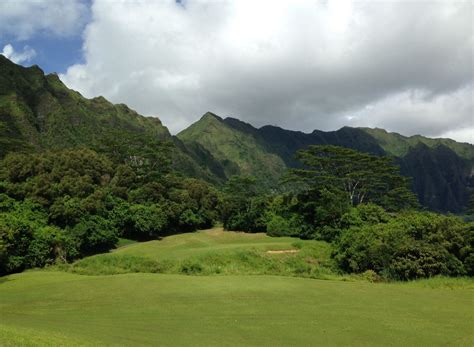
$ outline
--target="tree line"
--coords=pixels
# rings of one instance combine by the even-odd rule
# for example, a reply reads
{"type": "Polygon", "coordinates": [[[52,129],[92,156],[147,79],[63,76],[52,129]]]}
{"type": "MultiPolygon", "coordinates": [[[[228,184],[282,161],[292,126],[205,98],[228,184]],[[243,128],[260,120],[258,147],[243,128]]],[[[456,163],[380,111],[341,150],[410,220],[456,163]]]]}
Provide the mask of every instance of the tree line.
{"type": "Polygon", "coordinates": [[[472,248],[474,241],[473,225],[453,216],[444,216],[421,210],[406,178],[399,174],[399,169],[389,158],[375,156],[336,146],[312,146],[298,153],[303,168],[289,170],[283,179],[279,191],[268,192],[252,177],[232,177],[220,188],[203,181],[182,176],[171,169],[171,145],[146,136],[128,136],[113,133],[91,148],[79,148],[28,154],[11,152],[0,164],[0,275],[61,262],[69,262],[82,257],[114,248],[120,237],[142,241],[159,238],[167,235],[207,228],[221,222],[225,229],[249,232],[265,232],[272,236],[291,236],[300,238],[325,240],[333,245],[333,256],[341,271],[359,273],[371,270],[381,277],[404,280],[438,275],[473,275],[474,259],[472,248]]]}

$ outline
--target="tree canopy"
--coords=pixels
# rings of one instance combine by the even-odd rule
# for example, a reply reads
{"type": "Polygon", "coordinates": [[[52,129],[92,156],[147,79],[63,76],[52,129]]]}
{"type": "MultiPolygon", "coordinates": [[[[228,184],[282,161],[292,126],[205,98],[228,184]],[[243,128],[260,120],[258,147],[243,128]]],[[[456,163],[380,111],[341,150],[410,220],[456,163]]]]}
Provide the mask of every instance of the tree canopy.
{"type": "Polygon", "coordinates": [[[291,169],[287,179],[289,181],[298,182],[305,185],[310,189],[319,190],[324,188],[330,190],[338,190],[344,192],[349,203],[354,206],[367,202],[373,202],[378,203],[389,209],[398,209],[417,206],[416,196],[408,188],[409,180],[400,174],[399,167],[394,164],[392,158],[373,155],[356,151],[352,149],[329,145],[315,145],[297,153],[297,158],[303,163],[304,167],[300,169],[291,169]]]}

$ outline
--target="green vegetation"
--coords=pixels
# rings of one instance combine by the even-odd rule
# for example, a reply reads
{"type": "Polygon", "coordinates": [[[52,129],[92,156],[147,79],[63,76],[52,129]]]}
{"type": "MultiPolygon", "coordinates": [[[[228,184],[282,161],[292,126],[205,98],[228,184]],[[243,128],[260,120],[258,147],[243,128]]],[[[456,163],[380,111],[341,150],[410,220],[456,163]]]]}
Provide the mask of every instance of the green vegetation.
{"type": "Polygon", "coordinates": [[[221,229],[213,229],[192,234],[185,234],[166,237],[162,240],[145,242],[117,250],[109,254],[98,255],[80,260],[68,266],[59,266],[59,270],[88,275],[106,275],[128,273],[158,273],[196,275],[279,275],[331,279],[339,278],[344,279],[350,278],[337,275],[334,261],[330,258],[331,252],[331,245],[321,241],[296,241],[292,238],[271,238],[262,233],[250,234],[226,232],[221,229]]]}
{"type": "Polygon", "coordinates": [[[408,179],[400,175],[399,168],[393,164],[392,159],[387,157],[381,157],[359,152],[351,149],[334,146],[311,146],[306,150],[298,152],[297,156],[304,165],[305,169],[294,169],[290,171],[290,180],[317,190],[330,189],[346,195],[349,205],[355,206],[367,202],[376,203],[388,210],[396,210],[419,207],[416,198],[408,189],[408,179]]]}
{"type": "Polygon", "coordinates": [[[186,143],[198,143],[211,153],[213,157],[219,161],[224,169],[226,177],[229,178],[234,175],[246,175],[255,176],[261,184],[271,187],[275,186],[279,177],[283,174],[286,169],[285,163],[278,156],[268,152],[262,143],[256,138],[252,132],[242,131],[237,130],[223,121],[221,118],[211,113],[206,113],[200,120],[178,134],[178,138],[186,143]]]}
{"type": "MultiPolygon", "coordinates": [[[[429,277],[440,274],[453,276],[466,275],[474,276],[474,225],[464,223],[459,218],[442,216],[431,213],[404,212],[397,218],[390,218],[386,216],[370,224],[358,222],[348,229],[344,230],[340,238],[336,240],[334,255],[339,264],[340,268],[350,272],[360,272],[371,270],[388,278],[405,280],[409,279],[429,277]]],[[[358,217],[351,220],[356,221],[358,217]]]]}
{"type": "Polygon", "coordinates": [[[325,249],[325,256],[321,257],[321,249],[304,246],[296,257],[275,258],[249,249],[234,251],[218,257],[213,254],[203,254],[195,258],[177,261],[121,257],[117,251],[113,257],[101,256],[76,263],[71,271],[92,274],[139,272],[203,274],[231,273],[238,274],[281,274],[325,278],[341,271],[358,274],[369,272],[374,279],[396,279],[407,280],[438,275],[459,276],[474,274],[472,225],[456,218],[414,211],[416,200],[407,187],[407,181],[389,159],[334,146],[313,146],[298,154],[306,168],[291,170],[287,176],[287,186],[284,193],[265,194],[265,190],[251,177],[233,176],[220,191],[202,181],[177,176],[171,169],[169,146],[165,143],[151,141],[138,146],[111,143],[102,150],[105,155],[86,149],[73,149],[35,154],[10,153],[3,159],[0,177],[0,274],[7,274],[30,268],[74,261],[82,257],[114,249],[120,238],[142,241],[161,238],[167,235],[212,227],[218,220],[222,221],[225,229],[249,232],[265,232],[272,236],[285,236],[332,242],[325,249]]]}
{"type": "Polygon", "coordinates": [[[142,144],[144,139],[151,142],[158,140],[170,142],[173,168],[190,176],[214,182],[218,182],[217,171],[205,166],[211,159],[201,157],[191,148],[187,148],[176,138],[172,137],[168,130],[158,118],[142,116],[123,104],[114,105],[102,97],[87,99],[77,92],[67,88],[55,74],[44,75],[43,71],[37,66],[26,68],[13,63],[3,56],[0,56],[0,160],[9,152],[22,151],[55,150],[67,148],[84,147],[93,148],[99,151],[104,148],[104,141],[109,142],[120,141],[120,143],[135,146],[142,144]]]}
{"type": "MultiPolygon", "coordinates": [[[[300,168],[301,164],[295,157],[295,153],[312,145],[331,145],[353,149],[362,152],[380,156],[393,156],[403,175],[412,179],[412,188],[422,205],[432,210],[446,212],[463,212],[467,205],[468,197],[472,189],[471,173],[474,163],[474,147],[470,144],[460,143],[446,139],[430,139],[420,136],[406,138],[400,135],[388,133],[379,129],[360,129],[345,127],[337,131],[331,132],[314,131],[310,134],[282,129],[277,127],[267,126],[257,129],[248,124],[232,118],[223,119],[208,113],[187,129],[178,134],[178,138],[188,146],[198,145],[203,147],[225,167],[226,178],[236,175],[254,176],[263,187],[270,182],[276,182],[285,170],[275,170],[274,157],[281,159],[287,168],[300,168]]],[[[275,189],[276,185],[270,187],[275,189]]]]}
{"type": "Polygon", "coordinates": [[[230,179],[224,192],[228,192],[222,203],[224,227],[228,229],[249,231],[262,230],[273,236],[296,236],[302,238],[332,241],[333,256],[341,270],[351,273],[373,272],[374,278],[378,276],[387,279],[406,280],[443,275],[453,276],[474,275],[473,259],[474,253],[473,223],[466,223],[459,218],[416,211],[416,199],[407,187],[407,180],[399,174],[398,169],[388,158],[374,156],[335,146],[310,146],[308,150],[299,152],[298,157],[302,159],[305,168],[291,170],[287,178],[291,185],[287,193],[264,197],[259,195],[255,182],[247,178],[230,179]]]}
{"type": "Polygon", "coordinates": [[[60,345],[121,344],[266,345],[323,344],[384,345],[394,341],[410,345],[470,345],[474,342],[470,323],[474,268],[474,226],[470,147],[447,141],[372,135],[370,130],[343,128],[336,132],[303,134],[272,127],[257,129],[235,119],[208,114],[177,137],[172,137],[158,120],[142,117],[123,105],[113,105],[101,97],[89,100],[66,88],[55,75],[45,76],[38,67],[22,68],[0,57],[0,274],[0,345],[60,345]],[[438,211],[463,211],[465,219],[423,211],[411,189],[416,193],[422,205],[438,211]],[[34,267],[47,269],[11,275],[34,267]],[[385,157],[388,152],[402,157],[385,157]]]}
{"type": "Polygon", "coordinates": [[[164,346],[191,345],[197,346],[246,345],[252,346],[271,345],[279,346],[315,344],[365,346],[398,345],[437,346],[471,346],[474,342],[472,327],[472,289],[426,288],[426,284],[375,284],[363,282],[324,281],[285,277],[263,276],[195,276],[140,274],[131,274],[108,276],[84,276],[59,272],[33,271],[6,277],[0,285],[0,310],[2,314],[0,325],[0,345],[46,345],[50,346],[71,345],[160,345],[164,346]]]}
{"type": "Polygon", "coordinates": [[[178,177],[170,171],[166,148],[159,143],[152,149],[128,147],[126,152],[114,158],[114,162],[90,149],[73,149],[37,154],[9,153],[3,161],[0,171],[0,266],[0,274],[15,272],[28,268],[69,261],[85,256],[114,248],[120,237],[138,240],[154,239],[173,233],[195,230],[212,226],[217,218],[216,206],[218,199],[217,191],[204,182],[193,179],[178,177]]]}
{"type": "Polygon", "coordinates": [[[421,143],[431,148],[434,148],[440,145],[446,146],[452,150],[462,158],[472,162],[474,161],[474,153],[472,150],[472,145],[465,143],[460,143],[450,139],[434,139],[428,138],[418,135],[407,137],[397,133],[387,132],[386,130],[377,128],[361,128],[366,132],[378,140],[379,143],[386,152],[395,156],[402,157],[406,155],[411,147],[415,147],[421,143]]]}
{"type": "Polygon", "coordinates": [[[413,179],[412,188],[422,205],[432,210],[444,212],[464,213],[472,186],[471,174],[474,163],[474,146],[445,139],[429,139],[421,136],[405,137],[378,129],[359,129],[346,127],[334,132],[314,131],[310,133],[294,132],[271,126],[265,126],[259,129],[233,118],[222,119],[211,113],[207,113],[197,122],[173,137],[157,118],[144,117],[122,104],[114,105],[102,97],[87,99],[64,85],[55,74],[45,75],[39,67],[24,68],[0,56],[0,159],[10,152],[29,152],[69,148],[86,147],[106,155],[113,161],[120,147],[138,148],[144,144],[152,144],[158,140],[168,142],[172,169],[187,177],[202,179],[213,184],[221,184],[234,175],[254,176],[260,185],[270,191],[278,189],[278,180],[287,169],[302,166],[294,157],[297,151],[312,145],[334,145],[381,156],[388,155],[397,157],[396,161],[402,167],[402,174],[413,179]]]}

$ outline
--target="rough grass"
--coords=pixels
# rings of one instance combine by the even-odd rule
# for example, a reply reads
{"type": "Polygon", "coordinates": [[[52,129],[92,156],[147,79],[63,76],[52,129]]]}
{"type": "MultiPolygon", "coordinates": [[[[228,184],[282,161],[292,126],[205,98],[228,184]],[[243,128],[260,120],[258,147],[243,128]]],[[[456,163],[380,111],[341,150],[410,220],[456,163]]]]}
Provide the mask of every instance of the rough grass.
{"type": "Polygon", "coordinates": [[[473,317],[472,307],[473,291],[468,289],[426,288],[410,285],[357,282],[325,281],[281,276],[197,276],[150,274],[129,274],[109,276],[84,276],[63,272],[31,271],[6,277],[0,285],[0,345],[51,346],[88,345],[138,346],[149,345],[172,346],[284,346],[335,345],[368,346],[472,346],[474,342],[472,325],[473,317]]]}
{"type": "Polygon", "coordinates": [[[171,236],[159,241],[154,241],[131,245],[113,252],[83,259],[71,265],[64,265],[59,269],[79,274],[90,275],[108,275],[130,273],[156,273],[198,275],[280,275],[330,279],[336,277],[335,268],[330,256],[331,249],[329,243],[314,241],[303,241],[290,238],[272,238],[262,234],[250,234],[231,232],[225,232],[221,229],[214,229],[196,233],[171,236]],[[284,251],[273,255],[267,251],[284,251]],[[290,250],[294,253],[284,253],[290,250]]]}
{"type": "MultiPolygon", "coordinates": [[[[110,253],[85,258],[74,263],[55,266],[49,269],[85,275],[111,275],[133,273],[149,273],[199,275],[279,275],[332,280],[378,282],[383,280],[374,273],[369,272],[357,275],[348,275],[339,273],[330,256],[331,246],[326,242],[306,240],[284,237],[270,237],[261,233],[254,234],[224,231],[221,227],[208,230],[171,236],[161,240],[139,243],[130,242],[110,253]],[[268,251],[298,251],[295,253],[268,253],[268,251]]],[[[474,279],[468,277],[454,278],[438,276],[433,278],[406,282],[394,282],[403,285],[431,288],[457,288],[474,289],[474,279]]]]}

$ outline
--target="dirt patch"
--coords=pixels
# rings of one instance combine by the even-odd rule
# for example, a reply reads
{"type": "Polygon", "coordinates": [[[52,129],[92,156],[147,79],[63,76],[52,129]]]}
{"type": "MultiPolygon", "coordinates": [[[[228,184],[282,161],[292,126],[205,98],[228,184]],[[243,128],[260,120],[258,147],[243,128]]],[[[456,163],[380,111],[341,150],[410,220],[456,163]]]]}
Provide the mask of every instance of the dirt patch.
{"type": "Polygon", "coordinates": [[[290,249],[292,250],[270,250],[265,253],[272,254],[278,254],[293,253],[297,253],[301,250],[290,249]]]}

